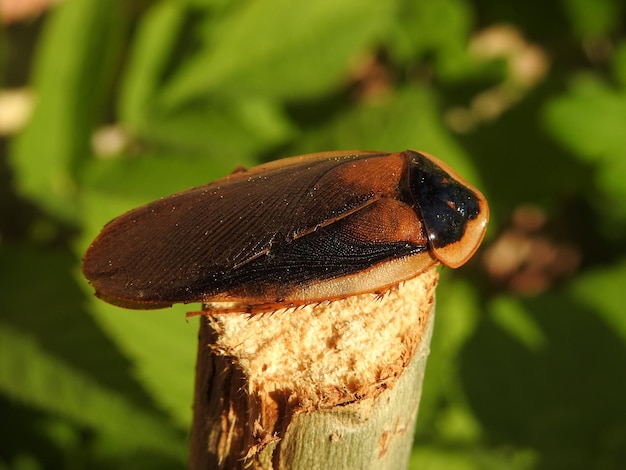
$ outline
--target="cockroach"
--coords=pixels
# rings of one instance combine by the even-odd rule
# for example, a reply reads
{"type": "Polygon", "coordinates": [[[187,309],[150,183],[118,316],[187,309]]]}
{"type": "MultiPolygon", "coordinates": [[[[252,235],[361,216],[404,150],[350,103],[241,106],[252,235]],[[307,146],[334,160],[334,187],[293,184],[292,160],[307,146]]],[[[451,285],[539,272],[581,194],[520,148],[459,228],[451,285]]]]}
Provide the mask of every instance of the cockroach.
{"type": "Polygon", "coordinates": [[[396,153],[368,151],[338,151],[291,157],[235,172],[225,178],[163,198],[123,214],[106,225],[88,249],[83,260],[83,273],[101,299],[126,308],[147,309],[168,307],[175,303],[210,302],[209,312],[240,312],[257,313],[339,299],[362,293],[382,293],[439,263],[454,268],[463,265],[476,251],[484,236],[489,216],[488,206],[484,196],[441,161],[425,153],[409,150],[396,153]]]}

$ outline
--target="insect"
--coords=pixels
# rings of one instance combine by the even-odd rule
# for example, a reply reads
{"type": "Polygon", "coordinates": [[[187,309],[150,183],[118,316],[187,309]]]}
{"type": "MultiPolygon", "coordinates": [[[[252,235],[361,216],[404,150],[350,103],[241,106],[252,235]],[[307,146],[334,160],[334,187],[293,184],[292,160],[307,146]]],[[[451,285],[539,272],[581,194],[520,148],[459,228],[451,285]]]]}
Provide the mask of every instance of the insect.
{"type": "Polygon", "coordinates": [[[483,239],[489,215],[487,203],[482,194],[463,180],[445,164],[428,154],[408,150],[403,152],[339,151],[292,157],[236,172],[222,179],[160,199],[126,213],[107,224],[88,249],[83,260],[83,273],[102,300],[123,307],[141,309],[162,308],[177,303],[210,302],[209,312],[238,312],[259,313],[341,298],[362,293],[381,293],[439,263],[454,268],[462,266],[474,253],[483,239]],[[223,302],[236,302],[224,307],[223,302]]]}

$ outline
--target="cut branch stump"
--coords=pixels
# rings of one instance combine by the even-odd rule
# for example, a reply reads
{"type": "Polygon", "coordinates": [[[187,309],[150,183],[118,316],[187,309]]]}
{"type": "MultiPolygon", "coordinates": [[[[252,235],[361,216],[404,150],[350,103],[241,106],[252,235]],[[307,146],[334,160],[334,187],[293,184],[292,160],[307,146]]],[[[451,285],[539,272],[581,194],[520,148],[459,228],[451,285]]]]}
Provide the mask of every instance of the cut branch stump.
{"type": "Polygon", "coordinates": [[[438,277],[434,268],[378,297],[368,294],[351,297],[344,300],[278,311],[271,314],[216,314],[201,318],[191,441],[190,466],[191,470],[252,468],[265,470],[300,469],[397,469],[406,467],[410,455],[434,317],[434,293],[438,277]]]}

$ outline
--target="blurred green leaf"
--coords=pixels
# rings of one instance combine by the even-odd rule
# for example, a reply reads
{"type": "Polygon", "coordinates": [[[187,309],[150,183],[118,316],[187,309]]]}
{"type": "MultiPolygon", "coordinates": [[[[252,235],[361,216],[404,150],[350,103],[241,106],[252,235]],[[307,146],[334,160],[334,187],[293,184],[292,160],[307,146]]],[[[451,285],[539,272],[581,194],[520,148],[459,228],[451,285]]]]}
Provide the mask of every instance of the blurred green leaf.
{"type": "MultiPolygon", "coordinates": [[[[121,100],[121,114],[125,125],[135,137],[187,153],[220,155],[228,159],[241,158],[272,146],[280,145],[294,133],[293,126],[276,103],[257,95],[249,95],[227,99],[222,96],[197,95],[193,103],[173,107],[163,106],[161,96],[162,88],[167,82],[173,61],[185,60],[177,56],[177,46],[193,12],[185,3],[162,2],[155,5],[142,20],[127,74],[121,100]],[[239,138],[243,133],[247,139],[239,138]]],[[[211,15],[206,21],[212,26],[216,20],[211,15]]],[[[204,77],[204,70],[198,77],[204,77]]]]}
{"type": "Polygon", "coordinates": [[[536,452],[529,450],[512,450],[503,448],[496,452],[483,448],[475,447],[460,449],[452,449],[448,446],[438,448],[433,446],[415,451],[412,455],[409,465],[409,470],[447,470],[451,469],[460,470],[499,470],[505,468],[511,470],[535,469],[539,467],[540,459],[536,452]]]}
{"type": "Polygon", "coordinates": [[[90,309],[103,329],[115,342],[119,348],[136,366],[135,374],[138,381],[142,383],[159,406],[167,411],[176,425],[182,428],[189,428],[191,424],[191,409],[193,382],[193,373],[196,358],[198,321],[185,321],[185,313],[194,310],[193,305],[179,305],[173,308],[156,311],[130,311],[115,307],[94,299],[90,309]]]}
{"type": "Polygon", "coordinates": [[[626,42],[620,42],[616,47],[614,55],[613,63],[614,73],[618,82],[622,87],[626,87],[626,42]]]}
{"type": "Polygon", "coordinates": [[[182,459],[185,452],[177,435],[161,418],[143,412],[128,402],[123,397],[104,389],[88,377],[71,370],[67,365],[53,358],[45,351],[38,347],[33,338],[5,324],[0,324],[0,387],[5,394],[28,405],[42,409],[52,414],[58,414],[89,428],[97,429],[114,437],[119,450],[123,452],[138,447],[144,447],[161,454],[182,459]]]}
{"type": "MultiPolygon", "coordinates": [[[[189,399],[195,347],[195,327],[188,343],[191,357],[185,358],[172,353],[160,359],[168,376],[161,381],[167,385],[172,400],[178,399],[177,410],[171,410],[167,400],[159,402],[143,384],[144,378],[126,354],[88,314],[82,292],[90,289],[76,272],[78,261],[67,252],[56,250],[28,250],[24,247],[0,245],[0,284],[4,293],[0,298],[0,391],[3,396],[47,416],[54,416],[93,435],[97,446],[102,446],[103,455],[135,454],[140,451],[156,453],[167,459],[183,461],[185,453],[184,433],[175,424],[185,427],[189,420],[189,399]],[[169,368],[185,376],[185,380],[169,383],[171,376],[169,368]]],[[[47,430],[30,430],[39,436],[47,430]]]]}
{"type": "Polygon", "coordinates": [[[184,102],[214,94],[246,97],[252,95],[288,99],[312,97],[326,91],[347,75],[349,65],[365,47],[373,45],[391,25],[394,2],[380,2],[372,0],[349,0],[338,3],[331,0],[297,3],[286,0],[261,0],[252,2],[243,2],[218,25],[208,22],[210,39],[180,71],[164,92],[163,103],[168,107],[180,106],[184,102]]]}
{"type": "MultiPolygon", "coordinates": [[[[521,449],[534,449],[541,457],[541,464],[547,468],[618,468],[626,447],[626,405],[618,398],[626,393],[626,383],[623,379],[623,366],[626,356],[623,339],[597,314],[597,310],[582,303],[572,290],[565,288],[526,302],[518,301],[517,311],[532,322],[543,338],[543,347],[537,348],[531,343],[517,340],[508,325],[503,328],[497,316],[483,319],[461,353],[463,384],[471,407],[494,445],[507,443],[521,449]],[[603,448],[596,448],[596,438],[604,442],[603,448]]],[[[497,303],[490,306],[500,308],[497,303]]]]}
{"type": "Polygon", "coordinates": [[[207,103],[199,102],[192,106],[162,115],[158,114],[151,116],[143,137],[169,150],[175,150],[179,153],[193,155],[212,155],[230,161],[243,158],[248,158],[252,155],[260,153],[267,149],[281,144],[295,133],[293,126],[286,118],[282,111],[275,103],[254,97],[246,100],[235,100],[228,102],[219,101],[207,103]]]}
{"type": "Polygon", "coordinates": [[[527,348],[538,352],[542,349],[546,347],[547,340],[537,324],[527,313],[516,299],[509,296],[503,296],[498,298],[494,298],[492,304],[492,312],[494,321],[527,348]]]}
{"type": "Polygon", "coordinates": [[[623,90],[613,89],[594,76],[588,75],[579,75],[572,80],[568,92],[562,97],[552,100],[548,105],[546,111],[546,119],[551,131],[578,156],[592,162],[612,161],[622,154],[624,141],[621,124],[626,117],[626,94],[623,90]],[[600,121],[599,116],[605,118],[600,121]]]}
{"type": "Polygon", "coordinates": [[[180,438],[182,434],[171,422],[171,417],[156,407],[151,397],[130,374],[131,363],[87,315],[79,287],[72,275],[77,263],[67,252],[49,251],[32,252],[21,247],[1,245],[0,250],[0,283],[3,287],[3,295],[0,299],[0,350],[0,390],[5,397],[52,416],[57,416],[93,433],[102,444],[108,442],[121,452],[134,452],[141,448],[180,460],[184,457],[185,450],[180,438]]]}
{"type": "Polygon", "coordinates": [[[455,0],[434,0],[426,2],[417,2],[409,0],[405,0],[400,3],[397,21],[399,25],[391,30],[391,42],[390,46],[395,59],[401,62],[414,61],[417,57],[430,53],[435,53],[437,71],[444,77],[465,77],[464,73],[468,71],[467,41],[470,32],[472,15],[471,10],[467,2],[455,0]]]}
{"type": "Polygon", "coordinates": [[[140,20],[137,33],[130,52],[130,59],[124,75],[123,86],[120,93],[119,111],[122,120],[132,131],[141,135],[144,131],[151,116],[156,110],[155,102],[177,42],[177,37],[184,25],[185,15],[188,7],[185,2],[160,1],[155,3],[140,20]]]}
{"type": "Polygon", "coordinates": [[[102,103],[119,51],[120,42],[124,34],[125,23],[122,19],[119,2],[102,2],[98,0],[66,1],[56,11],[47,26],[36,61],[33,81],[36,94],[36,109],[31,121],[26,129],[13,144],[12,160],[17,176],[18,186],[21,192],[58,217],[76,221],[77,212],[76,199],[77,186],[76,171],[90,155],[89,142],[92,129],[102,113],[102,103]]]}
{"type": "Polygon", "coordinates": [[[592,2],[585,0],[565,0],[563,4],[576,31],[583,36],[597,36],[609,34],[618,24],[623,3],[618,0],[595,0],[592,2]]]}
{"type": "Polygon", "coordinates": [[[88,315],[85,308],[86,303],[82,296],[84,281],[77,276],[78,258],[65,250],[35,249],[13,244],[2,244],[0,248],[0,284],[4,293],[0,298],[0,310],[3,322],[35,339],[38,346],[63,361],[72,369],[91,376],[107,388],[117,390],[139,404],[149,401],[148,397],[127,374],[131,364],[119,352],[88,315]]]}
{"type": "Polygon", "coordinates": [[[622,337],[626,344],[626,315],[624,315],[624,305],[626,305],[626,292],[624,288],[626,284],[626,260],[616,260],[614,265],[592,271],[578,278],[572,287],[573,295],[582,303],[599,314],[611,329],[622,337]]]}
{"type": "Polygon", "coordinates": [[[601,202],[607,209],[607,213],[626,221],[626,207],[623,203],[626,198],[626,142],[623,131],[623,124],[626,120],[626,89],[613,89],[594,76],[581,74],[573,79],[566,94],[549,102],[545,111],[545,119],[549,129],[557,139],[570,149],[575,156],[592,165],[595,169],[593,176],[598,189],[607,200],[601,202]]]}

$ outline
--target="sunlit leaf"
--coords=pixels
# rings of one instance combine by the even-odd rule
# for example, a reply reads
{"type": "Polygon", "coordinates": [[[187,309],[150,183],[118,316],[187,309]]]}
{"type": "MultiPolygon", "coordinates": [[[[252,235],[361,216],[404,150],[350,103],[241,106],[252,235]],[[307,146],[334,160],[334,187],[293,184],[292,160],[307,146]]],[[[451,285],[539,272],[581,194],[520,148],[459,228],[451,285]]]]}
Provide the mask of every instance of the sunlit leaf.
{"type": "Polygon", "coordinates": [[[566,94],[549,102],[546,108],[545,118],[549,129],[557,139],[579,158],[593,165],[595,170],[591,177],[595,180],[597,188],[607,199],[603,204],[608,214],[626,220],[626,206],[622,203],[626,198],[626,148],[622,124],[626,121],[626,89],[614,89],[593,76],[581,75],[575,78],[566,94]]]}
{"type": "Polygon", "coordinates": [[[241,3],[236,10],[211,32],[211,39],[177,75],[165,92],[164,102],[171,106],[213,93],[244,96],[253,94],[278,98],[303,98],[321,93],[347,76],[350,63],[365,47],[374,43],[390,25],[394,2],[381,2],[370,0],[352,0],[337,2],[330,0],[296,3],[285,0],[259,0],[241,3]]]}
{"type": "Polygon", "coordinates": [[[626,284],[626,260],[616,260],[615,264],[605,268],[595,270],[579,277],[572,287],[573,294],[583,303],[598,313],[623,340],[626,345],[626,315],[624,315],[624,307],[626,303],[626,292],[624,288],[626,284]]]}
{"type": "Polygon", "coordinates": [[[12,160],[15,167],[20,191],[57,216],[69,219],[77,217],[76,197],[77,191],[76,170],[89,155],[89,141],[91,132],[102,111],[101,107],[109,78],[112,73],[124,24],[120,20],[119,7],[116,3],[102,2],[98,0],[66,1],[52,17],[45,32],[35,66],[34,86],[36,95],[36,108],[31,122],[16,142],[13,149],[12,160]]]}

